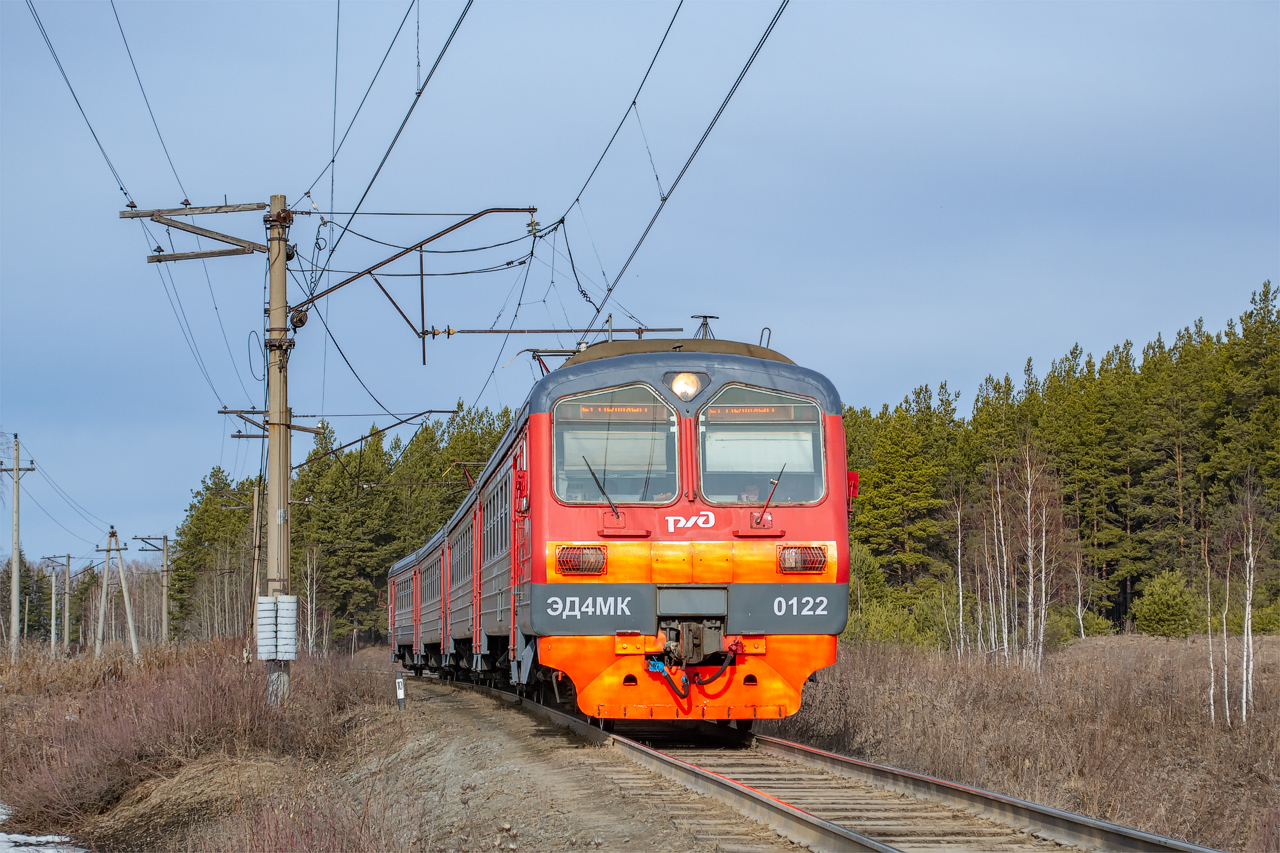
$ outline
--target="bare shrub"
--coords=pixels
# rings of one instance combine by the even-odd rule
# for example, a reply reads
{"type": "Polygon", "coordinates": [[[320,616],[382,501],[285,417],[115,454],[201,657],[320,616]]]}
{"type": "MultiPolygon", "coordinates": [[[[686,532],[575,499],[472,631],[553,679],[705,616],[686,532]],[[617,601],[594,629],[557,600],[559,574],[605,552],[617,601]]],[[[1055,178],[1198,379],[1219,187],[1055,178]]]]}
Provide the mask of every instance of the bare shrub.
{"type": "Polygon", "coordinates": [[[261,800],[248,804],[222,823],[212,832],[189,840],[185,849],[194,853],[218,853],[228,850],[262,853],[285,851],[325,853],[343,850],[408,850],[409,846],[390,824],[385,804],[376,791],[353,792],[333,779],[310,785],[301,790],[282,791],[261,800]]]}
{"type": "Polygon", "coordinates": [[[843,645],[836,665],[820,674],[818,683],[806,686],[801,713],[764,730],[834,751],[905,768],[1201,844],[1242,851],[1280,797],[1280,641],[1259,638],[1255,717],[1237,728],[1209,725],[1203,638],[1174,642],[1144,637],[1099,637],[1081,641],[1064,651],[1046,656],[1042,673],[887,644],[843,645]]]}
{"type": "Polygon", "coordinates": [[[206,643],[150,650],[139,667],[122,658],[27,661],[0,671],[0,800],[11,807],[10,826],[27,831],[53,830],[74,835],[91,817],[105,812],[142,781],[172,774],[184,764],[211,753],[238,756],[267,753],[316,759],[339,751],[353,722],[352,708],[378,694],[373,676],[338,660],[323,664],[295,664],[290,708],[282,709],[268,705],[265,674],[260,666],[244,664],[233,644],[206,643]]]}

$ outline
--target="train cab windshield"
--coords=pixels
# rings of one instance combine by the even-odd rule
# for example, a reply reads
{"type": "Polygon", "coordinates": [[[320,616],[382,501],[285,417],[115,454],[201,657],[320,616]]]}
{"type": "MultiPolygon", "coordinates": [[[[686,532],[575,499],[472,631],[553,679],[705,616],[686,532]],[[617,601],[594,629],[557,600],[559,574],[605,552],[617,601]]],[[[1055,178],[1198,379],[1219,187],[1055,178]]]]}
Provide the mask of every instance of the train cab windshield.
{"type": "Polygon", "coordinates": [[[713,503],[763,504],[768,498],[774,478],[779,481],[773,496],[773,504],[812,503],[824,495],[824,459],[821,432],[821,413],[818,406],[806,399],[742,386],[729,386],[720,392],[699,414],[700,453],[703,497],[713,503]]]}
{"type": "Polygon", "coordinates": [[[557,403],[553,411],[556,497],[568,503],[664,504],[673,500],[678,492],[677,420],[675,412],[647,386],[638,385],[568,398],[557,403]]]}

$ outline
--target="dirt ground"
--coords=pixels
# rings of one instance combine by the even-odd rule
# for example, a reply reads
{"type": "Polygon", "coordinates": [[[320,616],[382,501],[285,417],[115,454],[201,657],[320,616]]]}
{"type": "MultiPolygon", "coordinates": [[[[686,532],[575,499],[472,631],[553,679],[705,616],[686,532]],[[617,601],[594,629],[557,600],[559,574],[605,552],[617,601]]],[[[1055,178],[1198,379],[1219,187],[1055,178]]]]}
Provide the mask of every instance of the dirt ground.
{"type": "Polygon", "coordinates": [[[563,730],[494,699],[431,682],[410,679],[408,683],[408,710],[387,712],[381,725],[370,731],[370,748],[361,762],[347,772],[348,784],[364,785],[371,779],[393,780],[404,802],[430,818],[420,827],[424,850],[520,849],[538,851],[580,850],[729,851],[798,849],[785,840],[711,800],[696,795],[606,749],[584,742],[563,730]]]}
{"type": "Polygon", "coordinates": [[[372,706],[363,710],[347,753],[339,761],[319,763],[268,757],[245,759],[210,757],[184,767],[176,777],[148,781],[95,824],[89,835],[97,849],[161,849],[194,851],[237,849],[363,849],[471,853],[495,850],[551,851],[633,851],[750,853],[801,849],[735,812],[502,701],[432,681],[409,678],[407,711],[372,706]]]}

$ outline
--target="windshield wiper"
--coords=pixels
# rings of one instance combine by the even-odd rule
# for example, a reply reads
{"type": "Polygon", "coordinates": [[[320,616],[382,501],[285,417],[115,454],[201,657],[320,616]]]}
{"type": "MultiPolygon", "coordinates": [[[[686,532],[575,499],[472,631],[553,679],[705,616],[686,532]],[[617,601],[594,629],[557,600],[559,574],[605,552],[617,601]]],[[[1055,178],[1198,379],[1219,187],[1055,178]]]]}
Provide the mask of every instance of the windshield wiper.
{"type": "Polygon", "coordinates": [[[600,480],[597,476],[584,454],[583,459],[594,481],[601,493],[609,504],[612,511],[616,518],[620,519],[620,515],[616,506],[605,490],[600,480]]]}
{"type": "Polygon", "coordinates": [[[772,487],[765,503],[760,513],[760,517],[763,518],[765,512],[766,512],[786,467],[786,463],[785,462],[777,477],[778,478],[771,479],[772,487]]]}

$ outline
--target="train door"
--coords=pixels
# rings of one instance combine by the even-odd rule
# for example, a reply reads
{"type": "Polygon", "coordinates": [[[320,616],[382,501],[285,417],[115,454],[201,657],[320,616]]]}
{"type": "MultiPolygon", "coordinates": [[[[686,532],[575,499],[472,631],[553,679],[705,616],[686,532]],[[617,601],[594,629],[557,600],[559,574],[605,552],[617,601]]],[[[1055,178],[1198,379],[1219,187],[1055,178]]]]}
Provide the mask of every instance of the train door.
{"type": "Polygon", "coordinates": [[[472,670],[479,671],[482,667],[481,656],[487,650],[482,625],[482,581],[483,575],[482,564],[484,555],[483,518],[483,501],[478,499],[472,515],[472,524],[471,581],[470,590],[472,606],[471,612],[472,660],[472,670]]]}
{"type": "Polygon", "coordinates": [[[395,618],[396,605],[395,602],[395,580],[389,579],[387,587],[388,631],[393,649],[393,652],[398,650],[398,644],[396,638],[395,627],[396,629],[395,618]]]}
{"type": "Polygon", "coordinates": [[[448,665],[451,661],[450,657],[453,651],[453,645],[449,630],[451,610],[451,581],[452,573],[451,569],[452,547],[450,538],[446,536],[441,550],[440,585],[440,649],[442,665],[448,665]]]}
{"type": "Polygon", "coordinates": [[[528,466],[527,431],[516,440],[512,458],[512,541],[510,569],[510,638],[509,642],[512,682],[527,683],[533,664],[533,654],[536,644],[524,636],[518,625],[519,610],[531,600],[532,567],[531,524],[531,494],[528,466]]]}
{"type": "Polygon", "coordinates": [[[413,576],[412,608],[413,632],[413,645],[412,662],[416,664],[421,659],[422,645],[422,624],[421,613],[422,591],[422,566],[420,564],[414,567],[413,576]]]}

